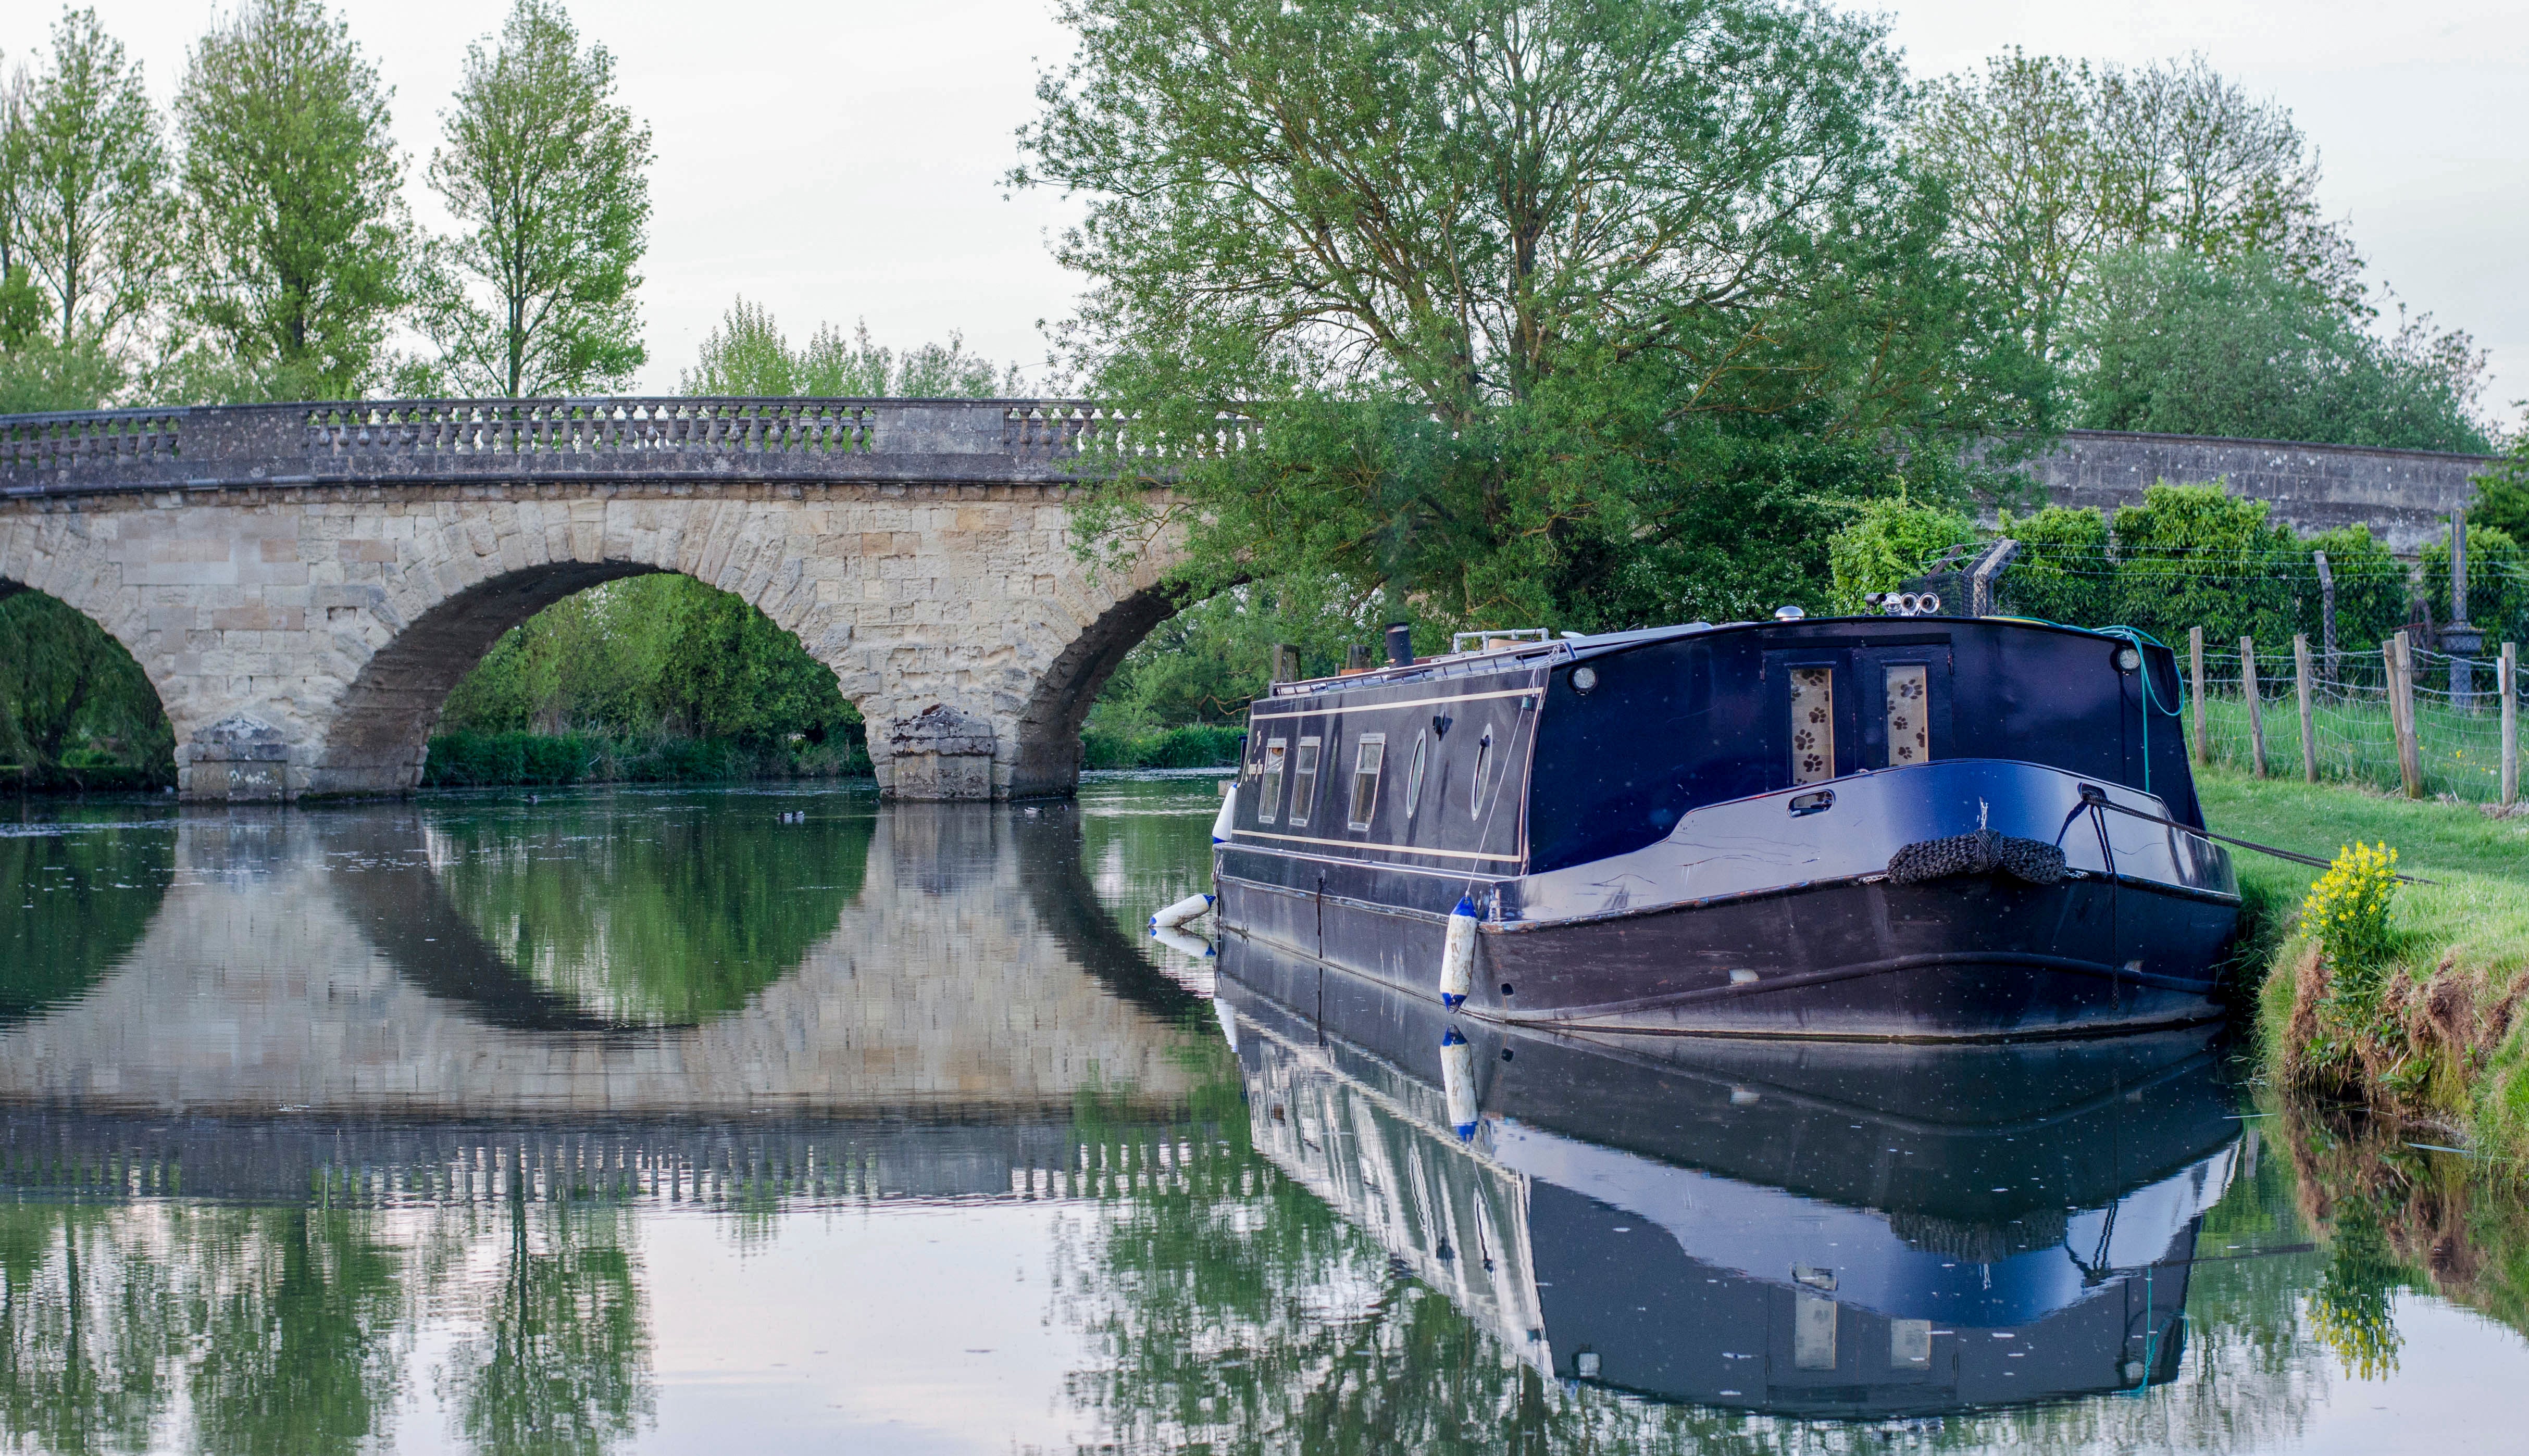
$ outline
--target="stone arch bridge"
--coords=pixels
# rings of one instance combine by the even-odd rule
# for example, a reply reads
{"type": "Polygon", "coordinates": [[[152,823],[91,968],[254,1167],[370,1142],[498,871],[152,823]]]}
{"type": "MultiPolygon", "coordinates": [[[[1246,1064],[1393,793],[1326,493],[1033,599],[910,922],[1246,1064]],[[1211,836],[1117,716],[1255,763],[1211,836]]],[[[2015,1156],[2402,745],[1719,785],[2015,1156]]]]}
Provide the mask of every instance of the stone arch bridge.
{"type": "MultiPolygon", "coordinates": [[[[674,570],[742,596],[798,636],[865,715],[880,784],[897,798],[996,798],[1066,794],[1076,785],[1080,721],[1124,652],[1176,608],[1156,556],[1127,576],[1090,570],[1067,541],[1070,461],[1083,434],[1105,423],[1095,408],[1047,401],[620,398],[288,404],[0,417],[0,594],[30,587],[65,600],[115,634],[150,677],[175,728],[181,792],[197,801],[398,793],[415,786],[445,696],[503,632],[558,598],[612,578],[674,570]]],[[[2485,459],[2405,450],[2072,431],[2026,469],[2058,503],[2115,509],[2158,480],[2223,480],[2304,531],[2360,521],[2410,552],[2467,498],[2485,459]]]]}
{"type": "Polygon", "coordinates": [[[1150,559],[1129,576],[1090,569],[1066,539],[1071,458],[1095,410],[1034,401],[629,398],[269,405],[0,418],[0,591],[39,589],[90,616],[128,648],[155,686],[175,730],[181,793],[196,801],[403,793],[416,785],[445,696],[504,632],[559,598],[611,579],[673,570],[739,595],[799,637],[865,715],[881,786],[903,798],[971,799],[1065,794],[1076,785],[1080,721],[1123,653],[1176,607],[1150,559]]]}

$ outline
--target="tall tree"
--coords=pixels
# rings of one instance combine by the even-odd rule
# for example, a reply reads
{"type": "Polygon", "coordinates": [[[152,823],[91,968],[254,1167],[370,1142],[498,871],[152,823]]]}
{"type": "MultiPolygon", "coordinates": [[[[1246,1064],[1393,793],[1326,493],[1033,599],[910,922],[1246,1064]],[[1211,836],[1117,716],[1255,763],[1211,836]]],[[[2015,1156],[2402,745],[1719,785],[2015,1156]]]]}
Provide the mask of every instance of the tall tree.
{"type": "Polygon", "coordinates": [[[2479,452],[2490,448],[2486,433],[2473,414],[2487,359],[2463,331],[2434,331],[2429,316],[2406,316],[2385,337],[2284,261],[2260,252],[2224,260],[2174,249],[2114,252],[2102,260],[2081,319],[2070,337],[2079,365],[2072,387],[2081,423],[2092,428],[2479,452]]]}
{"type": "MultiPolygon", "coordinates": [[[[55,25],[49,64],[16,90],[0,153],[7,180],[10,261],[41,295],[42,327],[52,352],[32,367],[61,381],[85,382],[77,392],[101,395],[115,388],[124,366],[143,343],[151,310],[163,301],[176,251],[167,159],[157,115],[146,94],[140,67],[99,26],[92,11],[70,11],[55,25]]],[[[56,407],[94,405],[101,396],[56,401],[56,407]]]]}
{"type": "Polygon", "coordinates": [[[1933,80],[1911,118],[1910,142],[1954,197],[1959,238],[2000,289],[2014,300],[2026,338],[2042,353],[2061,349],[2061,332],[2107,254],[2133,249],[2169,249],[2210,259],[2259,254],[2282,260],[2293,274],[2353,308],[2361,304],[2360,261],[2341,231],[2322,218],[2316,198],[2320,167],[2286,108],[2251,97],[2197,57],[2134,71],[2015,51],[1989,59],[1983,69],[1933,80]]]}
{"type": "Polygon", "coordinates": [[[1685,609],[1689,585],[1771,556],[1767,522],[1804,535],[1815,442],[1837,442],[1836,477],[1886,475],[1850,448],[1893,429],[2026,422],[2029,375],[1985,338],[1989,305],[1965,291],[1936,245],[1948,227],[1938,192],[1916,184],[1891,143],[1909,87],[1875,24],[1770,0],[1418,0],[1368,9],[1340,0],[1070,0],[1061,13],[1081,38],[1071,70],[1046,78],[1017,183],[1053,183],[1087,196],[1085,221],[1056,249],[1092,285],[1068,338],[1100,391],[1139,412],[1136,436],[1187,470],[1175,493],[1111,492],[1083,524],[1122,549],[1181,526],[1210,585],[1259,573],[1326,574],[1441,616],[1574,620],[1685,609]],[[1227,449],[1217,412],[1231,401],[1264,418],[1227,449]],[[1713,555],[1724,514],[1742,522],[1738,549],[1713,555]],[[1670,563],[1645,576],[1637,567],[1673,546],[1670,563]]]}
{"type": "Polygon", "coordinates": [[[650,130],[615,100],[614,60],[602,43],[582,47],[564,10],[549,0],[517,0],[493,50],[471,45],[454,108],[446,117],[445,146],[433,153],[428,180],[465,231],[434,247],[420,292],[422,328],[438,344],[447,378],[458,390],[495,395],[587,392],[619,387],[646,360],[634,293],[650,211],[646,171],[651,158],[650,130]]]}
{"type": "Polygon", "coordinates": [[[692,395],[980,398],[1020,394],[1024,383],[1015,365],[1003,369],[965,348],[961,335],[951,332],[947,343],[927,343],[899,353],[874,343],[864,321],[848,337],[832,324],[821,324],[804,348],[792,348],[767,309],[740,297],[700,344],[696,365],[680,378],[680,392],[692,395]]]}
{"type": "Polygon", "coordinates": [[[340,22],[316,0],[248,0],[233,18],[213,29],[193,52],[176,106],[185,151],[182,179],[188,250],[186,312],[219,338],[238,368],[276,397],[338,397],[356,394],[376,374],[390,320],[403,302],[411,231],[399,197],[402,165],[391,134],[388,88],[340,22]]]}

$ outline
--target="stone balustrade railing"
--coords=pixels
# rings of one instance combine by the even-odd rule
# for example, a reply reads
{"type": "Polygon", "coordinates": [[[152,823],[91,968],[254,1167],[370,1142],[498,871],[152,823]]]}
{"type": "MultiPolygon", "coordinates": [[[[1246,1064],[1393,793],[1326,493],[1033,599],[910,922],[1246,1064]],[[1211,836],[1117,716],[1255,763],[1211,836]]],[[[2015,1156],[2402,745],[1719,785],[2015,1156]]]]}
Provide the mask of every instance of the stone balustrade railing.
{"type": "MultiPolygon", "coordinates": [[[[1073,461],[1093,442],[1163,471],[1167,457],[1237,450],[1253,443],[1253,421],[1224,414],[1215,429],[1191,441],[1137,438],[1118,413],[1080,400],[625,397],[579,399],[440,399],[252,405],[0,416],[0,498],[219,487],[706,480],[1064,486],[1078,476],[1073,461]]],[[[2137,501],[2152,482],[2224,480],[2234,493],[2272,502],[2275,518],[2308,532],[2361,522],[2402,551],[2417,549],[2473,492],[2471,478],[2494,462],[2479,457],[2355,446],[2072,431],[2023,467],[2057,503],[2114,509],[2137,501]]]]}
{"type": "Polygon", "coordinates": [[[1059,400],[621,397],[590,399],[404,400],[228,406],[0,416],[0,495],[21,496],[187,488],[607,479],[726,479],[1061,485],[1086,437],[1115,429],[1116,417],[1091,404],[1059,400]]]}

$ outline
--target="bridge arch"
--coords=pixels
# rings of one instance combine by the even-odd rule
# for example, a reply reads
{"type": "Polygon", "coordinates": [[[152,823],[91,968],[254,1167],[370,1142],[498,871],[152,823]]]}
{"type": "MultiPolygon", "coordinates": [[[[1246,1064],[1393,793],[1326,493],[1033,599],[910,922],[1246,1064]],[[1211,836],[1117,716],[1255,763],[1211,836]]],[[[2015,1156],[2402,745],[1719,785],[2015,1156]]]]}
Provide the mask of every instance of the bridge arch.
{"type": "Polygon", "coordinates": [[[73,533],[58,533],[54,541],[37,532],[12,533],[9,520],[0,517],[0,611],[27,612],[27,601],[43,600],[76,615],[117,648],[124,662],[90,661],[80,670],[83,682],[56,684],[72,694],[69,719],[45,725],[20,725],[33,731],[28,746],[39,754],[75,745],[41,743],[43,726],[60,730],[82,720],[96,727],[96,709],[103,707],[112,718],[135,671],[147,697],[146,705],[125,700],[124,748],[140,750],[140,767],[164,762],[162,733],[172,728],[167,660],[144,614],[134,611],[126,594],[111,589],[111,575],[98,569],[94,556],[73,533]]]}
{"type": "Polygon", "coordinates": [[[508,627],[564,596],[618,577],[676,571],[742,598],[798,637],[866,718],[881,787],[904,799],[1065,795],[1077,784],[1079,721],[1122,653],[1176,604],[1160,588],[1164,549],[1126,572],[1093,568],[1071,549],[1069,453],[1094,411],[1030,401],[608,399],[269,405],[0,418],[0,573],[65,597],[126,642],[158,690],[177,735],[180,786],[193,800],[396,793],[417,785],[425,744],[447,692],[508,627]]]}

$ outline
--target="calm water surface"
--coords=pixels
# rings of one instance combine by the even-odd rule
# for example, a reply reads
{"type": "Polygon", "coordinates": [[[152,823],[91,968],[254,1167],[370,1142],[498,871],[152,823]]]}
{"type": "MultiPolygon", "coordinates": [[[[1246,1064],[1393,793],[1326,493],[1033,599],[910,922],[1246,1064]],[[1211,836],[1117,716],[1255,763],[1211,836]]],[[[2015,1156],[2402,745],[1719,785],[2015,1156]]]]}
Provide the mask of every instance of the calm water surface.
{"type": "Polygon", "coordinates": [[[1792,1452],[1905,1450],[2514,1451],[2529,1449],[2529,1214],[2457,1158],[2265,1097],[2210,1036],[1940,1055],[1692,1041],[1593,1046],[1485,1031],[1245,946],[1169,948],[1139,930],[1149,911],[1204,883],[1213,786],[1198,779],[1114,779],[1060,806],[881,806],[868,792],[607,792],[274,812],[178,812],[157,804],[33,805],[0,827],[0,1442],[26,1452],[1425,1450],[1792,1452]]]}

